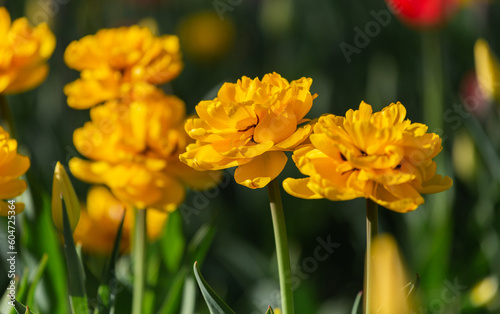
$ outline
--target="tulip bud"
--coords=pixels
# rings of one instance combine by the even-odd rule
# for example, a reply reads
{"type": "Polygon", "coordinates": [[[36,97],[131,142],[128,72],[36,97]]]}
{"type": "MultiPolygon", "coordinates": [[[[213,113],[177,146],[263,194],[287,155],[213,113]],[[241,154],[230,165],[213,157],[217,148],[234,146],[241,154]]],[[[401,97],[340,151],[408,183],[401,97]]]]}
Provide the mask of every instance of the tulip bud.
{"type": "Polygon", "coordinates": [[[420,28],[430,28],[442,25],[444,23],[455,13],[460,3],[458,0],[422,0],[418,1],[408,0],[386,0],[388,6],[393,13],[397,15],[400,20],[411,27],[420,28]]]}
{"type": "Polygon", "coordinates": [[[59,161],[58,161],[55,167],[53,179],[52,200],[52,214],[53,220],[57,228],[62,231],[63,229],[63,223],[62,200],[64,200],[70,224],[72,230],[76,229],[80,216],[80,207],[77,196],[65,169],[59,161]]]}
{"type": "Polygon", "coordinates": [[[497,58],[492,52],[487,42],[483,39],[478,39],[474,46],[475,65],[479,87],[483,95],[489,100],[500,100],[500,63],[497,58]]]}

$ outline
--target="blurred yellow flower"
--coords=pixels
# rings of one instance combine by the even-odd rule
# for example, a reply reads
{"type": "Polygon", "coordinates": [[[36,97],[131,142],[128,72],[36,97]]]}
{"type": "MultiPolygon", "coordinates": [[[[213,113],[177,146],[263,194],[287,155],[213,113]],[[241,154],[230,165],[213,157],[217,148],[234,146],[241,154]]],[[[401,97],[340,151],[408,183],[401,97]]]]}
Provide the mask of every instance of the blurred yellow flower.
{"type": "Polygon", "coordinates": [[[500,100],[500,62],[491,50],[487,42],[483,39],[478,39],[475,44],[474,49],[475,65],[477,78],[480,90],[487,99],[492,100],[500,100]]]}
{"type": "Polygon", "coordinates": [[[177,205],[183,201],[185,194],[184,185],[197,189],[206,189],[215,185],[221,174],[213,172],[206,173],[193,170],[179,161],[179,153],[185,149],[189,139],[183,129],[185,113],[184,103],[178,97],[165,95],[162,91],[151,86],[137,86],[122,101],[112,100],[103,105],[92,108],[90,112],[91,120],[74,132],[74,143],[79,153],[94,161],[89,161],[76,158],[71,159],[69,165],[71,171],[77,178],[91,183],[107,185],[116,197],[138,208],[151,207],[168,212],[176,209],[177,205]]]}
{"type": "Polygon", "coordinates": [[[222,21],[215,12],[209,11],[203,11],[189,15],[181,21],[178,27],[178,32],[183,49],[187,55],[196,60],[203,61],[210,61],[224,56],[232,46],[235,34],[235,28],[233,22],[227,18],[222,21]]]}
{"type": "Polygon", "coordinates": [[[370,278],[367,279],[369,292],[367,303],[368,313],[401,314],[410,314],[410,308],[408,303],[407,292],[405,288],[409,282],[404,265],[403,265],[396,242],[390,235],[380,235],[375,238],[372,243],[372,251],[371,256],[372,260],[370,278]]]}
{"type": "MultiPolygon", "coordinates": [[[[7,216],[10,209],[8,207],[8,203],[4,201],[20,195],[27,189],[27,185],[25,181],[18,178],[26,172],[30,166],[30,161],[28,157],[21,155],[17,153],[17,141],[9,138],[9,134],[0,126],[0,216],[7,216]]],[[[16,201],[15,206],[15,210],[16,214],[21,213],[24,208],[24,204],[16,201]]]]}
{"type": "Polygon", "coordinates": [[[51,55],[55,47],[56,40],[53,34],[45,23],[40,24],[32,29],[25,17],[14,20],[11,24],[11,19],[9,13],[4,7],[0,7],[0,94],[9,94],[22,92],[33,88],[39,85],[46,77],[48,73],[48,66],[46,62],[51,55]]]}
{"type": "MultiPolygon", "coordinates": [[[[131,243],[131,234],[133,233],[134,219],[134,212],[131,206],[115,198],[108,189],[102,186],[92,186],[87,195],[87,203],[86,208],[82,208],[80,221],[77,226],[73,234],[75,243],[82,243],[82,248],[85,252],[101,254],[110,254],[112,250],[116,236],[124,211],[126,212],[123,228],[120,249],[121,252],[129,251],[131,243]]],[[[147,213],[147,231],[149,240],[154,240],[159,237],[168,216],[167,213],[151,209],[147,213]]]]}
{"type": "Polygon", "coordinates": [[[358,110],[349,110],[344,117],[332,115],[322,116],[314,127],[314,133],[310,137],[311,143],[294,151],[293,159],[301,172],[309,177],[301,179],[288,178],[283,182],[284,189],[291,195],[305,199],[326,198],[332,200],[347,200],[361,197],[368,198],[382,206],[398,212],[407,212],[415,209],[424,202],[421,193],[436,193],[449,189],[453,183],[450,178],[436,174],[436,163],[432,160],[442,149],[440,137],[436,134],[427,132],[427,126],[419,123],[412,123],[406,118],[406,109],[401,103],[393,104],[376,113],[372,113],[372,107],[362,101],[358,110]]]}
{"type": "Polygon", "coordinates": [[[181,71],[183,66],[178,37],[173,35],[166,35],[159,37],[155,37],[148,28],[135,26],[112,29],[102,29],[94,35],[88,35],[77,41],[70,43],[66,49],[64,56],[65,61],[68,66],[81,72],[81,78],[64,86],[64,92],[68,97],[67,101],[69,106],[76,109],[85,109],[108,100],[116,99],[127,93],[134,84],[145,83],[156,85],[165,83],[175,78],[181,71]]]}
{"type": "Polygon", "coordinates": [[[487,305],[491,303],[496,299],[494,298],[498,295],[499,289],[499,285],[498,278],[494,275],[492,275],[483,279],[474,286],[471,291],[470,296],[470,300],[473,305],[477,307],[481,307],[487,305]]]}
{"type": "Polygon", "coordinates": [[[198,142],[188,146],[186,152],[180,155],[181,161],[198,170],[215,170],[238,166],[234,174],[236,182],[251,188],[263,188],[282,171],[288,159],[283,151],[291,150],[308,138],[313,126],[309,124],[298,128],[298,124],[309,121],[303,117],[309,112],[316,95],[312,96],[309,90],[313,79],[305,78],[289,82],[276,73],[265,75],[262,81],[257,78],[253,80],[244,76],[236,84],[226,83],[221,87],[216,99],[201,102],[195,107],[199,118],[188,119],[185,128],[189,135],[198,142]]]}

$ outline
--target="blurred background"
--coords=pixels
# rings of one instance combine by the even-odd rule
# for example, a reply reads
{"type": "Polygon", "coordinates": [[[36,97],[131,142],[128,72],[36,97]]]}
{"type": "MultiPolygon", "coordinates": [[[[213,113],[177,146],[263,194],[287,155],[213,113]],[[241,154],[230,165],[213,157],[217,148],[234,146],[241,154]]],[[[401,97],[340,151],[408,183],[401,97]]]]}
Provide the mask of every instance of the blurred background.
{"type": "MultiPolygon", "coordinates": [[[[200,100],[213,98],[223,82],[234,82],[243,75],[253,78],[275,71],[290,81],[304,76],[313,78],[311,92],[319,94],[307,118],[315,118],[325,113],[343,115],[364,100],[378,110],[398,100],[407,107],[407,119],[428,124],[429,130],[442,135],[444,148],[438,163],[438,173],[453,177],[453,188],[439,195],[426,195],[426,203],[412,213],[400,214],[381,208],[379,212],[380,229],[393,235],[398,243],[411,277],[420,276],[420,313],[500,313],[498,282],[500,278],[500,108],[498,102],[483,95],[479,89],[475,73],[474,44],[478,38],[484,38],[496,54],[500,56],[500,3],[495,1],[455,1],[455,8],[435,26],[424,29],[395,17],[384,1],[294,0],[107,0],[0,0],[0,6],[6,6],[13,19],[25,15],[34,25],[46,20],[57,37],[57,48],[49,61],[51,71],[46,81],[33,91],[8,97],[17,126],[20,152],[31,157],[29,175],[38,185],[29,189],[50,195],[54,165],[59,160],[66,166],[71,157],[79,156],[72,142],[72,132],[90,118],[87,110],[73,110],[67,106],[62,86],[78,78],[79,72],[68,69],[63,60],[64,50],[70,42],[102,29],[137,24],[147,26],[159,34],[177,34],[180,38],[185,67],[179,77],[161,88],[184,99],[189,114],[200,100]],[[443,115],[430,111],[428,103],[441,97],[443,115]]],[[[200,203],[200,213],[183,219],[183,233],[188,240],[208,221],[215,226],[215,236],[202,268],[205,278],[237,313],[264,313],[268,305],[277,306],[279,299],[276,260],[267,190],[251,190],[235,184],[230,171],[225,171],[226,184],[208,194],[190,192],[184,204],[191,207],[200,203]]],[[[365,201],[361,200],[343,202],[309,201],[294,198],[282,192],[291,252],[297,313],[350,313],[356,294],[363,288],[365,236],[365,201]],[[335,247],[324,260],[315,259],[315,249],[325,242],[334,242],[335,247]]],[[[27,260],[39,260],[44,248],[24,239],[24,245],[34,248],[25,254],[27,260]]],[[[37,296],[49,303],[54,302],[49,278],[43,277],[45,292],[37,291],[37,296]]],[[[301,176],[290,161],[279,179],[301,176]]],[[[81,200],[85,199],[87,185],[72,178],[81,200]]],[[[29,239],[30,230],[37,227],[25,222],[21,229],[22,237],[29,239]]],[[[196,313],[209,313],[199,295],[196,313]]],[[[36,199],[25,215],[36,217],[36,199]]],[[[85,257],[91,270],[95,257],[85,257]]],[[[100,277],[89,270],[90,279],[100,277]]]]}

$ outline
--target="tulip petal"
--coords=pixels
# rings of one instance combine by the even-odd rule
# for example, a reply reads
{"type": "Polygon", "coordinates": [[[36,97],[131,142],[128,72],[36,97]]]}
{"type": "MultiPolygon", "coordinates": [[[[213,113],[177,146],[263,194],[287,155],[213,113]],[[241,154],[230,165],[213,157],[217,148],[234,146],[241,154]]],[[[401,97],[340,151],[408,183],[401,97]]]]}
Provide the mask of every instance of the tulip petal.
{"type": "Polygon", "coordinates": [[[422,183],[422,187],[417,190],[421,193],[428,194],[438,193],[444,191],[448,189],[453,185],[453,181],[450,177],[446,176],[442,176],[438,174],[435,174],[433,178],[422,183]]]}
{"type": "Polygon", "coordinates": [[[14,179],[16,180],[12,180],[5,183],[0,184],[0,199],[9,199],[18,196],[24,192],[27,188],[27,184],[24,180],[18,179],[14,179]]]}
{"type": "Polygon", "coordinates": [[[312,131],[313,126],[311,124],[307,124],[307,125],[301,127],[296,130],[291,136],[279,143],[275,144],[273,148],[270,150],[289,150],[299,145],[307,139],[312,131]]]}
{"type": "MultiPolygon", "coordinates": [[[[3,217],[10,216],[8,211],[12,211],[12,209],[8,207],[11,206],[10,204],[2,200],[0,200],[0,216],[5,216],[3,217]]],[[[16,202],[15,205],[14,212],[15,210],[15,215],[17,215],[23,212],[25,207],[24,203],[18,202],[16,202]]]]}
{"type": "Polygon", "coordinates": [[[238,167],[234,173],[235,181],[240,184],[253,189],[265,187],[268,183],[279,175],[285,166],[288,158],[283,152],[268,152],[264,154],[256,157],[249,162],[238,167]]]}
{"type": "Polygon", "coordinates": [[[86,161],[76,157],[73,157],[69,162],[69,167],[72,174],[79,179],[91,183],[95,183],[99,184],[104,182],[103,174],[110,168],[109,164],[105,162],[94,162],[86,161]]]}
{"type": "Polygon", "coordinates": [[[291,195],[297,197],[305,199],[320,199],[324,197],[311,190],[308,185],[310,178],[295,179],[291,178],[288,178],[283,181],[283,187],[286,192],[291,195]]]}
{"type": "Polygon", "coordinates": [[[193,168],[200,171],[205,170],[215,170],[224,169],[240,165],[248,162],[252,159],[231,159],[224,156],[218,153],[211,145],[206,145],[192,144],[187,146],[187,151],[179,156],[180,160],[184,163],[193,168]]]}

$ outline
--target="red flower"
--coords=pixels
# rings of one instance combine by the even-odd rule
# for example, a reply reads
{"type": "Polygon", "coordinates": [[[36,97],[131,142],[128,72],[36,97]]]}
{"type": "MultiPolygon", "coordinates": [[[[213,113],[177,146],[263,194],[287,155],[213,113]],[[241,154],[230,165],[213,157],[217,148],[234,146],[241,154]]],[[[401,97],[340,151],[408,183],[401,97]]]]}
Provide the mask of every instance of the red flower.
{"type": "Polygon", "coordinates": [[[428,28],[441,25],[451,17],[458,7],[460,2],[459,0],[386,0],[387,3],[392,12],[398,16],[403,22],[412,27],[419,28],[428,28]]]}

